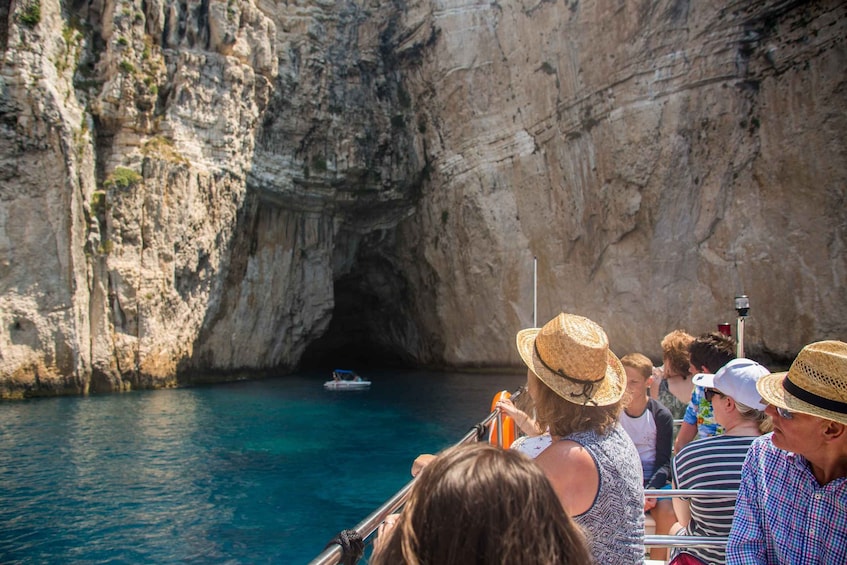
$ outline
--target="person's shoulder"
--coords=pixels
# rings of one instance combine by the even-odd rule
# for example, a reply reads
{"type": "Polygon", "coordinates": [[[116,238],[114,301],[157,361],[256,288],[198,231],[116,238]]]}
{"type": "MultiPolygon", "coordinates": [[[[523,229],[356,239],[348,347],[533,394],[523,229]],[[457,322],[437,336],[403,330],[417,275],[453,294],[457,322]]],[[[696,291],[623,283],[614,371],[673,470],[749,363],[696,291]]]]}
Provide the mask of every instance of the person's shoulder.
{"type": "Polygon", "coordinates": [[[728,436],[722,434],[695,439],[684,446],[677,454],[676,458],[683,460],[692,455],[712,451],[735,444],[745,444],[745,449],[753,436],[728,436]]]}
{"type": "Polygon", "coordinates": [[[731,435],[723,433],[700,438],[690,443],[690,445],[696,444],[705,447],[738,444],[751,444],[755,441],[759,440],[761,436],[731,435]]]}
{"type": "Polygon", "coordinates": [[[773,445],[772,438],[773,433],[771,432],[754,438],[754,439],[751,445],[751,449],[763,450],[778,449],[773,445]]]}
{"type": "Polygon", "coordinates": [[[783,450],[773,444],[771,432],[755,439],[750,445],[745,462],[745,467],[756,473],[763,474],[769,478],[782,476],[793,468],[805,468],[805,463],[803,458],[794,453],[783,450]]]}
{"type": "Polygon", "coordinates": [[[698,452],[705,448],[709,448],[709,440],[715,439],[713,435],[709,437],[694,439],[681,448],[674,458],[677,460],[684,460],[691,453],[698,452]]]}
{"type": "Polygon", "coordinates": [[[511,449],[521,452],[533,458],[537,457],[541,453],[551,445],[552,439],[548,433],[535,436],[522,436],[516,439],[511,445],[511,449]]]}
{"type": "Polygon", "coordinates": [[[773,432],[758,437],[752,442],[750,447],[751,457],[782,457],[788,455],[788,453],[774,445],[772,440],[773,432]]]}
{"type": "Polygon", "coordinates": [[[561,439],[553,442],[539,457],[539,461],[557,459],[561,461],[582,460],[586,457],[591,458],[589,450],[579,442],[569,439],[561,439]]]}
{"type": "Polygon", "coordinates": [[[648,405],[650,409],[654,414],[666,416],[673,419],[673,416],[668,408],[658,399],[650,398],[648,401],[648,405]]]}

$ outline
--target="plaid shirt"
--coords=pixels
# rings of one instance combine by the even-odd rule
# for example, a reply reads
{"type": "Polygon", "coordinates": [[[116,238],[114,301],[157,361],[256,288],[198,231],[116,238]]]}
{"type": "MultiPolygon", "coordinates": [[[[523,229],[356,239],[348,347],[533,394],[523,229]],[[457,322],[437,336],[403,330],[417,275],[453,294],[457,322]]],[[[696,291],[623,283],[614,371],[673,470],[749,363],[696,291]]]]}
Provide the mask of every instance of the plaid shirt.
{"type": "Polygon", "coordinates": [[[847,564],[847,477],[840,477],[821,487],[810,470],[808,462],[800,455],[782,450],[773,446],[770,433],[753,442],[742,469],[742,477],[726,553],[728,565],[770,564],[814,565],[847,564]]]}

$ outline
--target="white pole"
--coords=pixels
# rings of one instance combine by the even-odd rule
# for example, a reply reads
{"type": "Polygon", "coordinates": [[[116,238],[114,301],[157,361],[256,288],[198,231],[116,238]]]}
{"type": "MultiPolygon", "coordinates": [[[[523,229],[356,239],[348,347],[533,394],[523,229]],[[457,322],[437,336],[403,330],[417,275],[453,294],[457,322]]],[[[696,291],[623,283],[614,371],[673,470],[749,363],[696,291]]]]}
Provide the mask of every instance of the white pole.
{"type": "Polygon", "coordinates": [[[532,260],[532,328],[538,328],[538,257],[533,257],[532,260]]]}
{"type": "Polygon", "coordinates": [[[737,348],[737,357],[739,358],[744,357],[745,353],[744,340],[744,331],[745,319],[749,312],[750,305],[748,296],[743,294],[735,296],[735,308],[738,314],[736,338],[737,348]]]}
{"type": "Polygon", "coordinates": [[[537,263],[537,257],[534,256],[533,261],[533,321],[533,328],[537,328],[537,263]]]}

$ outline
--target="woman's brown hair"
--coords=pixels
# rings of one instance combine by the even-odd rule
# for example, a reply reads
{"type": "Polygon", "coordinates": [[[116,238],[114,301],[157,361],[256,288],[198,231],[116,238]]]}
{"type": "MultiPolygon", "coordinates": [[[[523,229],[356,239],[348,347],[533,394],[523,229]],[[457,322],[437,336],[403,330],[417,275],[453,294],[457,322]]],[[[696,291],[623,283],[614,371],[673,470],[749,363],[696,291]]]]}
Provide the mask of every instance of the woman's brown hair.
{"type": "MultiPolygon", "coordinates": [[[[690,359],[689,348],[695,337],[682,330],[674,330],[668,334],[662,339],[661,344],[663,355],[663,361],[673,369],[675,373],[686,380],[690,374],[690,359]]],[[[664,368],[667,374],[668,367],[664,368]]]]}
{"type": "Polygon", "coordinates": [[[573,433],[593,430],[600,434],[604,433],[617,421],[621,408],[621,401],[605,406],[582,405],[573,403],[565,399],[548,387],[530,370],[527,378],[536,380],[533,396],[536,412],[536,420],[541,429],[548,429],[553,436],[566,436],[573,433]]]}
{"type": "Polygon", "coordinates": [[[582,564],[592,562],[584,538],[574,523],[565,513],[553,489],[541,469],[523,454],[481,443],[450,448],[442,453],[420,473],[404,509],[385,541],[381,542],[370,560],[370,564],[453,565],[503,563],[522,565],[582,564]]]}

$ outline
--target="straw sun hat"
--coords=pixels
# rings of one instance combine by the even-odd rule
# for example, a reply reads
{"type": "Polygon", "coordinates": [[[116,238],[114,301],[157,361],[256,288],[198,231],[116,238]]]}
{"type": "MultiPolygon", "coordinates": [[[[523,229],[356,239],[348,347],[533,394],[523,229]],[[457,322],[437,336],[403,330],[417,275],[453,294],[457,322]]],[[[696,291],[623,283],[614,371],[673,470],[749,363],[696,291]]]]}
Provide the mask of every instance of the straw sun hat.
{"type": "Polygon", "coordinates": [[[822,341],[807,345],[800,352],[787,372],[775,373],[757,380],[757,389],[766,402],[789,410],[847,424],[847,343],[839,341],[822,341]]]}
{"type": "Polygon", "coordinates": [[[518,351],[522,359],[538,378],[558,395],[574,404],[604,406],[613,404],[622,398],[626,382],[625,371],[620,361],[610,350],[606,333],[598,324],[586,318],[575,315],[562,313],[541,328],[524,329],[518,332],[516,339],[518,351]]]}

